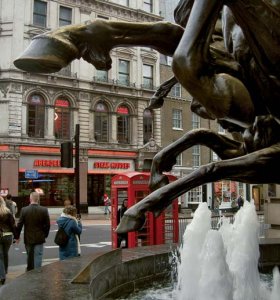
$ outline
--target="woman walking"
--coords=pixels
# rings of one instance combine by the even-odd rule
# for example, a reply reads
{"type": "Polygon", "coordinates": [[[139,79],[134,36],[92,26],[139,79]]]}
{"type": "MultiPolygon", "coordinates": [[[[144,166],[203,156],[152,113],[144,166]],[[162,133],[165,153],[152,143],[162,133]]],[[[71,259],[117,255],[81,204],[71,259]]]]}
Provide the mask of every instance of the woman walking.
{"type": "Polygon", "coordinates": [[[11,245],[13,241],[13,238],[18,239],[18,235],[16,229],[15,220],[11,212],[7,207],[4,199],[0,195],[0,284],[4,284],[6,279],[6,275],[8,270],[8,253],[11,245]]]}
{"type": "Polygon", "coordinates": [[[58,226],[63,228],[69,238],[68,243],[64,246],[59,246],[59,259],[61,260],[65,260],[65,259],[79,256],[81,252],[80,249],[80,235],[82,232],[82,226],[81,222],[77,218],[77,210],[74,206],[70,205],[70,206],[65,207],[62,214],[61,215],[57,220],[57,222],[58,226]]]}

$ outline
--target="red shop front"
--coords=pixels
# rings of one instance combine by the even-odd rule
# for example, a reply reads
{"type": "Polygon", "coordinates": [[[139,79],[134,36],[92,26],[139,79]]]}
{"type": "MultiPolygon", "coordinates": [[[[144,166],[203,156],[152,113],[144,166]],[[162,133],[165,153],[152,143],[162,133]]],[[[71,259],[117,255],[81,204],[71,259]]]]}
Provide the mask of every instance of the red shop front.
{"type": "MultiPolygon", "coordinates": [[[[178,243],[178,201],[176,198],[169,207],[164,210],[160,216],[156,218],[151,212],[146,212],[146,222],[142,229],[138,231],[128,233],[128,248],[131,248],[139,246],[153,245],[169,243],[178,243]]],[[[124,199],[128,199],[128,208],[145,198],[150,192],[148,184],[149,183],[150,173],[146,172],[128,172],[116,175],[112,178],[111,185],[111,205],[112,213],[111,217],[112,223],[112,244],[113,248],[117,248],[117,235],[115,232],[117,225],[117,212],[124,199]]],[[[169,182],[175,181],[177,177],[168,174],[169,182]]]]}

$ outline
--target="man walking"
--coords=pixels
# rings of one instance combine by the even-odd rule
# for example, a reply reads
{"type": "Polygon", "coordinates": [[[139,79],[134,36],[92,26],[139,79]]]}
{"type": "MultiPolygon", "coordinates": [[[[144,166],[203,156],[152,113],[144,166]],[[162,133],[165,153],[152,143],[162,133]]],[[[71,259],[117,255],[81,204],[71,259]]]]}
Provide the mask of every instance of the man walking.
{"type": "Polygon", "coordinates": [[[50,227],[50,219],[49,214],[47,208],[43,207],[39,205],[39,201],[40,195],[36,192],[32,192],[30,195],[30,205],[22,208],[19,220],[17,226],[18,234],[19,236],[24,225],[24,242],[27,254],[27,271],[37,268],[42,267],[43,250],[43,246],[49,233],[50,227]]]}

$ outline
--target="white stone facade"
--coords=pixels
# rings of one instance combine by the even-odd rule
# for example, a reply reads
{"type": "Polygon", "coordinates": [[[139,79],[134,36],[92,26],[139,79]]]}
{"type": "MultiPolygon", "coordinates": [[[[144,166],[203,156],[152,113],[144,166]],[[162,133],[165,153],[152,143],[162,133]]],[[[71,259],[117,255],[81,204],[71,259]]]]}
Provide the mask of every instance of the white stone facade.
{"type": "MultiPolygon", "coordinates": [[[[61,6],[72,10],[72,24],[77,24],[98,18],[106,18],[113,20],[144,22],[152,22],[162,20],[159,14],[159,0],[151,1],[152,5],[151,12],[147,11],[147,1],[133,0],[128,1],[88,0],[60,0],[54,1],[42,0],[47,6],[46,21],[46,27],[34,26],[34,0],[0,0],[0,41],[1,46],[0,71],[0,151],[21,154],[21,146],[33,145],[40,148],[45,146],[59,148],[61,141],[54,137],[55,100],[61,96],[66,97],[70,103],[71,109],[71,138],[75,136],[75,125],[80,123],[80,148],[85,149],[96,149],[125,151],[134,151],[136,155],[135,163],[137,164],[138,150],[144,147],[143,134],[143,114],[156,87],[160,85],[160,61],[158,52],[148,48],[138,47],[113,49],[111,53],[112,61],[112,67],[108,74],[108,82],[103,82],[97,80],[98,71],[91,65],[81,59],[73,61],[70,69],[51,74],[31,74],[18,69],[14,66],[13,62],[26,48],[35,35],[59,28],[59,13],[61,6]],[[44,138],[36,138],[28,136],[27,128],[28,118],[28,97],[34,93],[42,95],[45,101],[44,138]],[[105,101],[110,110],[109,137],[108,142],[102,143],[96,142],[94,136],[94,108],[96,103],[101,100],[105,101]],[[116,107],[124,103],[130,110],[130,142],[126,144],[118,144],[116,131],[117,125],[116,107]],[[129,83],[121,86],[118,81],[119,67],[119,59],[129,60],[129,83]],[[152,66],[153,88],[143,88],[143,63],[152,66]],[[122,5],[126,3],[130,5],[122,5]]],[[[157,145],[161,145],[160,110],[154,110],[153,115],[153,137],[157,145]]],[[[5,170],[1,170],[0,179],[1,186],[9,185],[12,192],[17,195],[18,191],[17,182],[11,184],[5,180],[5,170]]]]}

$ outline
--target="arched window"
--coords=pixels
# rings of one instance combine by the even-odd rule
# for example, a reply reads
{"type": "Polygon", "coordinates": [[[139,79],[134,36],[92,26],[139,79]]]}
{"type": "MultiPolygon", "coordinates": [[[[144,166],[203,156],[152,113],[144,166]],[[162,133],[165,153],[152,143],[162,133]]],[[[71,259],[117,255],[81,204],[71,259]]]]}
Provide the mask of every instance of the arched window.
{"type": "Polygon", "coordinates": [[[130,141],[129,137],[130,137],[129,115],[129,110],[127,106],[123,105],[122,105],[117,108],[117,137],[118,143],[124,143],[128,144],[130,141]]]}
{"type": "Polygon", "coordinates": [[[95,105],[94,124],[94,136],[96,141],[99,142],[108,142],[109,131],[109,127],[108,125],[109,123],[108,108],[106,104],[102,102],[98,102],[96,106],[95,105]]]}
{"type": "Polygon", "coordinates": [[[32,94],[34,95],[29,96],[28,101],[27,114],[28,112],[27,121],[27,133],[29,137],[37,137],[42,138],[44,137],[45,119],[45,101],[43,97],[41,95],[37,94],[32,94]]]}
{"type": "Polygon", "coordinates": [[[70,139],[70,121],[71,117],[70,110],[70,104],[68,100],[64,98],[59,98],[55,100],[55,105],[54,126],[54,134],[57,139],[62,139],[67,140],[65,139],[70,139]]]}
{"type": "Polygon", "coordinates": [[[143,140],[144,144],[148,143],[151,138],[152,138],[153,130],[153,115],[151,111],[152,110],[146,109],[144,110],[143,119],[143,140]]]}

